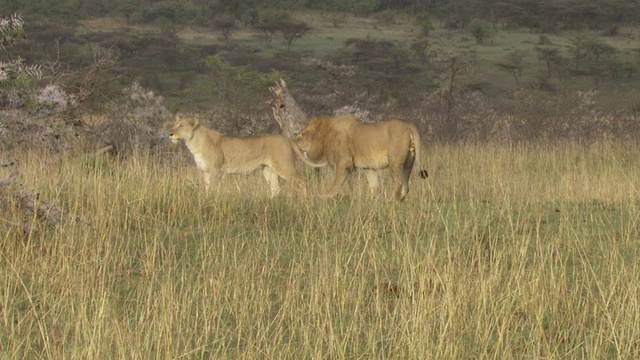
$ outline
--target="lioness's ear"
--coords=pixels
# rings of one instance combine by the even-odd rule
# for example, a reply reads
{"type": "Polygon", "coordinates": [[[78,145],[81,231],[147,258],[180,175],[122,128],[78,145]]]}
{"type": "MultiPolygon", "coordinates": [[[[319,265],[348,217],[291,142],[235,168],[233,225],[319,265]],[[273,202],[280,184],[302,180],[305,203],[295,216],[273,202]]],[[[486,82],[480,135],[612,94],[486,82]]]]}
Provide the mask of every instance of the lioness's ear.
{"type": "Polygon", "coordinates": [[[199,124],[199,120],[197,118],[193,117],[188,119],[190,126],[193,128],[197,127],[199,124]]]}

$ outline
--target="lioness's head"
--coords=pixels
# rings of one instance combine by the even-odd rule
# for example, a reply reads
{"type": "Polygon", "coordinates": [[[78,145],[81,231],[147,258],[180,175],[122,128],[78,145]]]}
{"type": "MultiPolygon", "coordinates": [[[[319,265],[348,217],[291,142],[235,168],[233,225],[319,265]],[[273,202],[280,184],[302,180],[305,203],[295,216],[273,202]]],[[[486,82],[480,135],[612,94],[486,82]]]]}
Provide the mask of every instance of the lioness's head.
{"type": "Polygon", "coordinates": [[[193,135],[194,129],[199,125],[199,121],[197,119],[189,117],[185,117],[179,114],[175,114],[175,123],[171,128],[169,134],[170,138],[173,143],[177,143],[182,140],[186,140],[190,139],[193,135]]]}

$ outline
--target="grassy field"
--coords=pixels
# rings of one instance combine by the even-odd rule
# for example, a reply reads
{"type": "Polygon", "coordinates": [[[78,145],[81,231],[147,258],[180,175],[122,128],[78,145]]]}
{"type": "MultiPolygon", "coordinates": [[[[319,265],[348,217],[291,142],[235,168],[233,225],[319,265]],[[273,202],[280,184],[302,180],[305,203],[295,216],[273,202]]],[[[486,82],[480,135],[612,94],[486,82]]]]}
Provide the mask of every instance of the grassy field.
{"type": "MultiPolygon", "coordinates": [[[[259,175],[226,178],[210,196],[200,197],[201,179],[192,163],[158,162],[142,155],[123,161],[89,162],[80,158],[45,161],[37,154],[25,154],[18,166],[21,186],[11,185],[6,192],[39,192],[41,201],[56,200],[65,211],[60,221],[48,221],[20,210],[11,201],[0,215],[0,357],[8,359],[169,358],[315,359],[368,358],[634,358],[640,356],[640,202],[640,164],[637,145],[600,143],[588,146],[578,144],[513,146],[478,145],[430,146],[423,162],[430,171],[429,180],[414,178],[408,200],[400,205],[387,200],[385,193],[370,197],[361,178],[353,176],[340,199],[322,200],[318,195],[330,174],[304,170],[312,189],[307,197],[286,186],[280,197],[269,201],[267,186],[259,175]]],[[[8,170],[0,169],[0,180],[8,175],[8,170]]]]}

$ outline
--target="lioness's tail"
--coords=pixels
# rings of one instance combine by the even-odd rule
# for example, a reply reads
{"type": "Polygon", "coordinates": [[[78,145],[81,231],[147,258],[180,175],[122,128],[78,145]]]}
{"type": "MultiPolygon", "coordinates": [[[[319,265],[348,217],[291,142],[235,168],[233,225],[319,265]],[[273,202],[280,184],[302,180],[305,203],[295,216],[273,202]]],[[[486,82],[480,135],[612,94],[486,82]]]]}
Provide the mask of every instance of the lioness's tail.
{"type": "Polygon", "coordinates": [[[420,178],[425,179],[428,177],[428,171],[425,169],[421,169],[420,165],[422,148],[421,137],[418,129],[415,124],[411,124],[410,129],[411,127],[411,135],[412,147],[415,154],[415,161],[414,166],[418,171],[420,178]]]}

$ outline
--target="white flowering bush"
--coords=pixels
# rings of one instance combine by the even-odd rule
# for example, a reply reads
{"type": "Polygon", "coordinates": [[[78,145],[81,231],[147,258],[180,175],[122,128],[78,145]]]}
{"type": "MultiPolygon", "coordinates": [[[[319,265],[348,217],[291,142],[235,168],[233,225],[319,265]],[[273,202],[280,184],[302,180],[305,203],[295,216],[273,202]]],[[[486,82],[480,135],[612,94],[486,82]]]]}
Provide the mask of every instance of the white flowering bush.
{"type": "Polygon", "coordinates": [[[125,156],[137,149],[150,150],[159,150],[158,145],[165,143],[163,139],[165,134],[164,127],[165,122],[170,119],[170,115],[163,103],[164,98],[145,88],[135,81],[123,90],[123,99],[114,103],[105,116],[106,120],[94,130],[94,134],[106,145],[112,145],[118,154],[125,156]]]}
{"type": "MultiPolygon", "coordinates": [[[[20,57],[12,54],[12,59],[4,60],[0,54],[0,108],[2,112],[0,124],[0,152],[9,153],[14,150],[26,148],[42,148],[54,151],[62,151],[69,148],[70,139],[75,138],[76,131],[66,124],[62,116],[51,116],[53,112],[64,111],[74,104],[74,100],[63,91],[59,86],[52,85],[36,90],[31,78],[41,78],[41,65],[29,65],[20,57]],[[54,111],[35,111],[26,105],[33,105],[38,109],[46,109],[54,111]]],[[[25,37],[23,29],[24,21],[20,15],[15,14],[11,16],[0,16],[0,51],[6,51],[25,37]]]]}
{"type": "Polygon", "coordinates": [[[381,120],[381,116],[376,116],[372,114],[369,110],[360,108],[357,104],[355,105],[346,105],[342,107],[335,110],[334,113],[336,115],[349,115],[349,114],[353,115],[360,120],[364,122],[375,122],[381,120]]]}
{"type": "Polygon", "coordinates": [[[77,102],[74,96],[67,94],[65,90],[60,85],[54,84],[50,84],[36,91],[33,97],[33,101],[38,108],[47,108],[57,112],[62,112],[72,107],[77,106],[77,102]]]}

